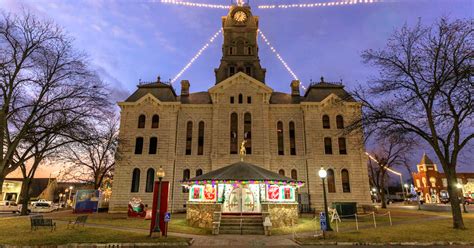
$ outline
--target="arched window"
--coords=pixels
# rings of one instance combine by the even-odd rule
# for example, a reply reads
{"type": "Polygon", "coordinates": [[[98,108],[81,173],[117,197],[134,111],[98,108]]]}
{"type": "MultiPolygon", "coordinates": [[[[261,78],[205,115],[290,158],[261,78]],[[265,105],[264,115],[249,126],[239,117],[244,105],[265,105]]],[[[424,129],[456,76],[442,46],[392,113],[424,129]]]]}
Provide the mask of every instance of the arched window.
{"type": "Polygon", "coordinates": [[[204,122],[202,121],[200,121],[198,125],[198,155],[203,155],[204,143],[204,122]]]}
{"type": "Polygon", "coordinates": [[[138,128],[145,128],[145,124],[146,120],[145,114],[144,116],[143,114],[139,116],[138,121],[138,128]]]}
{"type": "Polygon", "coordinates": [[[341,115],[337,115],[336,118],[336,123],[337,129],[344,129],[344,121],[342,116],[341,115]]]}
{"type": "Polygon", "coordinates": [[[154,181],[155,171],[154,169],[150,168],[147,171],[146,183],[146,187],[145,192],[153,192],[154,181]]]}
{"type": "Polygon", "coordinates": [[[251,115],[250,113],[245,113],[244,118],[244,137],[246,141],[246,154],[251,154],[252,152],[251,128],[252,124],[251,115]]]}
{"type": "Polygon", "coordinates": [[[327,172],[327,182],[328,192],[331,193],[335,193],[336,191],[335,183],[334,170],[332,169],[328,169],[327,172]]]}
{"type": "Polygon", "coordinates": [[[289,129],[290,147],[290,155],[296,155],[296,150],[295,133],[295,125],[293,121],[292,120],[289,124],[289,129]]]}
{"type": "Polygon", "coordinates": [[[325,154],[332,154],[332,142],[331,138],[327,137],[326,138],[325,136],[324,141],[325,154]]]}
{"type": "Polygon", "coordinates": [[[247,103],[250,104],[252,103],[252,99],[251,96],[248,96],[247,99],[247,103]]]}
{"type": "Polygon", "coordinates": [[[152,120],[152,128],[158,128],[159,126],[159,115],[153,115],[152,120]]]}
{"type": "Polygon", "coordinates": [[[138,137],[136,138],[135,149],[135,154],[142,154],[143,146],[143,141],[144,141],[143,137],[138,137]]]}
{"type": "Polygon", "coordinates": [[[133,170],[132,177],[131,192],[139,192],[140,176],[140,169],[136,168],[133,170]]]}
{"type": "Polygon", "coordinates": [[[278,155],[284,155],[284,146],[283,129],[283,124],[280,120],[277,124],[277,131],[278,149],[278,155]]]}
{"type": "Polygon", "coordinates": [[[157,137],[152,137],[150,138],[149,149],[149,154],[156,154],[157,152],[157,137]]]}
{"type": "Polygon", "coordinates": [[[231,96],[230,99],[230,104],[234,104],[234,96],[231,96]]]}
{"type": "Polygon", "coordinates": [[[346,143],[346,139],[342,137],[340,137],[339,139],[338,137],[339,153],[340,154],[347,154],[346,143]]]}
{"type": "Polygon", "coordinates": [[[237,113],[233,113],[231,114],[230,123],[230,154],[237,154],[238,152],[238,117],[237,113]]]}
{"type": "Polygon", "coordinates": [[[190,121],[187,122],[186,135],[186,146],[185,155],[191,155],[192,149],[192,139],[193,123],[190,121]]]}
{"type": "Polygon", "coordinates": [[[292,169],[291,172],[291,178],[295,180],[297,180],[297,170],[296,169],[292,169]]]}
{"type": "Polygon", "coordinates": [[[240,94],[238,96],[238,103],[241,104],[243,103],[243,96],[244,95],[240,94]]]}
{"type": "Polygon", "coordinates": [[[278,173],[279,173],[279,175],[285,176],[285,172],[284,169],[280,169],[278,173]]]}
{"type": "MultiPolygon", "coordinates": [[[[189,169],[185,169],[184,171],[183,169],[183,181],[190,179],[190,171],[189,169]]],[[[182,188],[182,192],[184,193],[188,193],[189,191],[189,189],[188,188],[183,186],[182,188]]]]}
{"type": "Polygon", "coordinates": [[[350,192],[350,184],[349,173],[347,169],[343,169],[341,172],[342,185],[343,191],[344,192],[350,192]]]}
{"type": "Polygon", "coordinates": [[[323,128],[325,129],[329,129],[330,127],[330,119],[328,115],[324,115],[322,119],[323,123],[323,128]]]}
{"type": "Polygon", "coordinates": [[[203,173],[202,169],[197,169],[196,172],[196,177],[202,175],[203,173]]]}

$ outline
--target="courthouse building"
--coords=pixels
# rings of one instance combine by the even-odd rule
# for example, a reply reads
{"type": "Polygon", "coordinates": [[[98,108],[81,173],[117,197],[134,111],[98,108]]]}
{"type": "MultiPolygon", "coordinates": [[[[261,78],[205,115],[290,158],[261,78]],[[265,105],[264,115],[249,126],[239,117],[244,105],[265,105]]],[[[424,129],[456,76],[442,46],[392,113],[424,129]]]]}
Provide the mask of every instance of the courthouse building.
{"type": "Polygon", "coordinates": [[[296,190],[300,207],[321,209],[323,204],[322,184],[317,172],[322,168],[328,169],[327,188],[329,202],[356,202],[360,204],[370,203],[369,184],[362,133],[345,135],[342,130],[351,120],[361,114],[361,105],[348,94],[341,83],[320,82],[311,84],[305,92],[300,91],[300,82],[265,81],[266,70],[260,63],[257,36],[259,17],[253,16],[249,6],[232,6],[227,16],[222,17],[223,32],[222,57],[215,72],[215,82],[194,82],[200,84],[207,83],[214,86],[203,92],[191,92],[193,81],[181,80],[181,92],[176,92],[171,84],[159,81],[139,84],[136,91],[124,101],[119,103],[121,110],[119,157],[116,164],[110,209],[110,213],[127,211],[128,202],[134,197],[140,198],[151,207],[153,186],[156,170],[161,166],[167,172],[163,180],[170,182],[169,208],[172,212],[185,211],[190,189],[182,185],[182,181],[222,168],[240,161],[240,144],[245,140],[245,162],[305,183],[296,190]],[[288,84],[288,93],[273,91],[271,85],[288,84]]]}

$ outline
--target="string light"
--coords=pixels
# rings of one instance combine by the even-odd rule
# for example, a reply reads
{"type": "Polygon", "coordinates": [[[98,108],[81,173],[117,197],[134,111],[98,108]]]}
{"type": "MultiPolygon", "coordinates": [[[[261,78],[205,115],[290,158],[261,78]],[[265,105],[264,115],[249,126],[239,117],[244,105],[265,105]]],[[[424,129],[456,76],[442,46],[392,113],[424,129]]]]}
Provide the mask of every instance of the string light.
{"type": "Polygon", "coordinates": [[[200,57],[200,56],[214,41],[222,31],[222,28],[214,34],[209,40],[195,55],[186,65],[171,81],[171,83],[174,83],[189,67],[193,64],[196,59],[200,57]]]}
{"type": "Polygon", "coordinates": [[[202,3],[197,3],[184,1],[168,0],[161,0],[161,3],[168,4],[180,5],[184,6],[193,7],[212,8],[219,9],[228,9],[231,7],[227,5],[208,4],[202,3]]]}
{"type": "Polygon", "coordinates": [[[309,8],[322,7],[341,6],[345,5],[366,4],[370,4],[384,1],[382,0],[349,0],[347,1],[337,1],[318,3],[295,4],[291,4],[269,5],[259,5],[258,8],[263,9],[284,8],[309,8]]]}
{"type": "MultiPolygon", "coordinates": [[[[284,66],[286,69],[295,80],[299,80],[295,73],[292,70],[284,60],[281,56],[271,44],[266,37],[259,28],[257,31],[260,35],[264,42],[268,45],[270,49],[276,56],[284,66]]],[[[300,86],[304,89],[302,90],[306,90],[306,87],[303,86],[300,81],[300,86]]]]}

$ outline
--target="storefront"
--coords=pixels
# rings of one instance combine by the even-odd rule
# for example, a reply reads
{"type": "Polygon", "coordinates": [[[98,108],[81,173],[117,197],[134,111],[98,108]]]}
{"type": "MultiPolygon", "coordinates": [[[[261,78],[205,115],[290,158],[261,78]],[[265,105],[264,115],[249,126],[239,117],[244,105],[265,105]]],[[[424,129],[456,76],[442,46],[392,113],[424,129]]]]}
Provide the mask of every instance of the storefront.
{"type": "Polygon", "coordinates": [[[264,169],[255,165],[243,162],[239,162],[188,180],[183,181],[183,185],[189,189],[189,195],[187,207],[187,217],[190,224],[197,223],[201,226],[210,226],[215,212],[225,214],[261,214],[268,215],[277,222],[291,223],[290,219],[294,220],[297,215],[297,189],[303,185],[303,182],[292,179],[264,169]],[[291,209],[291,216],[281,216],[281,209],[291,209]]]}

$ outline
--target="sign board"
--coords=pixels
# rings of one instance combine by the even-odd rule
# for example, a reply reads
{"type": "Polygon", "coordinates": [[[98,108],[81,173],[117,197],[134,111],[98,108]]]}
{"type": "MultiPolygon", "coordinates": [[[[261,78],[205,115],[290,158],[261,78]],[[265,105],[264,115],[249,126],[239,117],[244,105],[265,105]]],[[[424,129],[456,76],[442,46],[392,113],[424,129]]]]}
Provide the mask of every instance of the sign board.
{"type": "Polygon", "coordinates": [[[99,190],[77,190],[77,191],[74,198],[73,209],[73,213],[91,213],[96,212],[98,211],[99,195],[99,190]]]}
{"type": "Polygon", "coordinates": [[[327,231],[327,227],[326,216],[325,212],[320,212],[320,226],[322,231],[327,231]]]}
{"type": "Polygon", "coordinates": [[[164,222],[169,222],[171,219],[171,213],[170,212],[166,212],[164,216],[164,222]]]}

